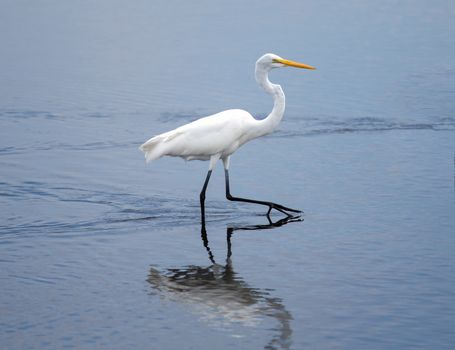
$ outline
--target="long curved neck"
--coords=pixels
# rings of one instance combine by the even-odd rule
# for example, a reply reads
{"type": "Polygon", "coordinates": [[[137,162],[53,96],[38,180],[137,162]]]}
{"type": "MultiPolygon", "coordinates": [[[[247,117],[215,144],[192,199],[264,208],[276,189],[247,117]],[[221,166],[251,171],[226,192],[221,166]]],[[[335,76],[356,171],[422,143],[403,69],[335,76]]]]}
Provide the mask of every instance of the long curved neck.
{"type": "Polygon", "coordinates": [[[274,101],[274,105],[272,110],[270,114],[264,119],[258,121],[256,128],[256,132],[257,136],[265,135],[270,133],[277,127],[281,120],[283,116],[285,109],[285,96],[283,91],[280,85],[274,84],[269,81],[268,76],[269,70],[261,67],[256,67],[256,80],[261,87],[269,94],[273,97],[274,101]]]}

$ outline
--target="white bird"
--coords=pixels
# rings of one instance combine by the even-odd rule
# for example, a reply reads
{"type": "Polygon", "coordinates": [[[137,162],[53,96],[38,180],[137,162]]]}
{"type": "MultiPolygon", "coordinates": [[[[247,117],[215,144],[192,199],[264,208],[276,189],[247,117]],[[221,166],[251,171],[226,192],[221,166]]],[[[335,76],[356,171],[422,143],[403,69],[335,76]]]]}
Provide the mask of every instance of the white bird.
{"type": "Polygon", "coordinates": [[[230,194],[229,181],[229,174],[230,156],[241,146],[247,142],[270,133],[275,129],[282,119],[285,108],[285,96],[280,85],[271,83],[268,78],[268,74],[272,69],[288,66],[309,69],[316,69],[312,66],[281,58],[277,55],[269,53],[259,58],[256,63],[255,76],[258,83],[274,100],[274,106],[271,112],[265,119],[257,120],[247,111],[236,109],[228,110],[202,118],[172,130],[153,137],[140,146],[145,155],[146,161],[150,162],[164,156],[180,157],[186,160],[210,160],[209,169],[200,195],[201,215],[203,224],[205,220],[205,194],[212,171],[219,159],[223,161],[225,172],[226,196],[227,200],[261,204],[269,207],[267,216],[273,208],[291,217],[288,212],[301,212],[272,202],[235,197],[230,194]]]}

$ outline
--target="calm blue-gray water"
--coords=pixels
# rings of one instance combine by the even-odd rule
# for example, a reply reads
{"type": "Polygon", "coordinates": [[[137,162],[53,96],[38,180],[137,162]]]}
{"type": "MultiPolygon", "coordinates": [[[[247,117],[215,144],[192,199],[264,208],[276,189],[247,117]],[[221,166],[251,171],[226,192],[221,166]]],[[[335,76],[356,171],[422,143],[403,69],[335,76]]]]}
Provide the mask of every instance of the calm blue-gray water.
{"type": "Polygon", "coordinates": [[[455,221],[454,174],[455,124],[455,3],[451,1],[276,1],[182,2],[172,1],[1,1],[0,22],[0,349],[455,349],[455,221]],[[229,202],[224,197],[224,174],[219,163],[208,186],[206,235],[200,228],[199,195],[209,164],[165,158],[147,165],[138,146],[150,137],[206,115],[230,108],[243,108],[262,119],[272,109],[272,99],[257,86],[253,75],[255,59],[268,52],[316,66],[316,72],[289,68],[272,71],[271,80],[283,86],[288,108],[275,134],[247,143],[231,160],[231,190],[234,195],[270,200],[305,211],[300,220],[281,225],[282,215],[274,212],[271,226],[261,206],[229,202]]]}

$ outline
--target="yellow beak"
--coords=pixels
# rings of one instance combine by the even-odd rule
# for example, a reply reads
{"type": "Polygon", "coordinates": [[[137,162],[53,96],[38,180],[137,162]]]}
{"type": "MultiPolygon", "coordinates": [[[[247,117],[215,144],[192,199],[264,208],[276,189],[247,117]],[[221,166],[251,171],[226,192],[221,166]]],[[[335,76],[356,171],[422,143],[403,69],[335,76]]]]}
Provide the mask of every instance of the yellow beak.
{"type": "Polygon", "coordinates": [[[316,68],[312,66],[306,64],[293,61],[285,59],[274,59],[274,61],[278,62],[285,65],[294,67],[299,68],[301,68],[315,70],[316,68]]]}

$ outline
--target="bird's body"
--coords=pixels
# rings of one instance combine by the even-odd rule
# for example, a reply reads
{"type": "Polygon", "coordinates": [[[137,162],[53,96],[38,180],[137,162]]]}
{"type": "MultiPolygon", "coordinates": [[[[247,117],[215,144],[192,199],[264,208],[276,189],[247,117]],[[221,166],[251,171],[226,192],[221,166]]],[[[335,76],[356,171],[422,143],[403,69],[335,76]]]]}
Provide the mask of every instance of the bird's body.
{"type": "Polygon", "coordinates": [[[142,145],[141,149],[145,152],[147,161],[151,161],[163,156],[167,156],[180,157],[186,160],[208,160],[215,155],[219,155],[219,158],[225,158],[229,156],[237,150],[242,145],[255,137],[253,130],[258,121],[252,117],[249,113],[243,110],[234,109],[224,111],[210,116],[204,117],[165,133],[155,136],[142,145]]]}
{"type": "Polygon", "coordinates": [[[292,66],[300,68],[313,69],[315,67],[283,59],[275,54],[265,54],[257,61],[255,73],[258,84],[274,98],[274,106],[272,112],[264,119],[258,120],[246,111],[238,109],[227,110],[216,114],[201,118],[172,130],[153,137],[140,146],[145,155],[147,162],[155,160],[163,156],[181,157],[186,160],[210,160],[209,171],[201,195],[201,211],[204,216],[204,208],[205,192],[212,170],[219,159],[223,159],[226,175],[226,195],[228,199],[268,205],[269,211],[273,208],[283,212],[285,210],[296,211],[273,203],[232,197],[229,192],[229,186],[228,173],[230,156],[241,146],[247,142],[256,138],[273,132],[281,120],[285,109],[285,96],[280,85],[272,84],[268,78],[268,74],[271,69],[286,66],[292,66]]]}

